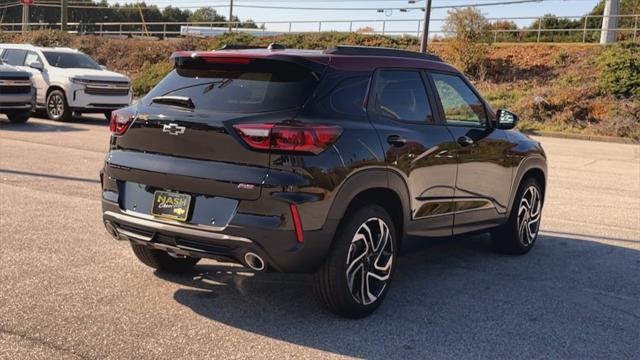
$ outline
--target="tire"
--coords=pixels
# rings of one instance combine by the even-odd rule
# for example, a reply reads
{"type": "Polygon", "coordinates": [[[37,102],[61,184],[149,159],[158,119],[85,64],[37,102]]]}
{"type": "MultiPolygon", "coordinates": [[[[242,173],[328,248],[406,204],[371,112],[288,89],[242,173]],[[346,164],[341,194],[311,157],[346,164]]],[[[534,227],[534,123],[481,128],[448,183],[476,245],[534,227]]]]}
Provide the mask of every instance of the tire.
{"type": "Polygon", "coordinates": [[[181,273],[186,272],[192,269],[200,259],[191,257],[177,258],[170,255],[166,252],[150,248],[144,245],[142,245],[131,243],[132,250],[136,256],[141,262],[150,267],[163,271],[171,273],[181,273]]]}
{"type": "Polygon", "coordinates": [[[338,315],[350,318],[362,318],[372,313],[382,302],[389,289],[395,267],[397,250],[396,232],[392,219],[383,207],[373,204],[368,204],[361,207],[345,218],[335,236],[333,245],[325,262],[313,276],[313,286],[314,292],[320,303],[330,311],[338,315]],[[380,236],[386,232],[387,236],[380,236]],[[363,291],[366,286],[367,292],[363,291]],[[374,241],[379,238],[378,242],[374,241]]]}
{"type": "Polygon", "coordinates": [[[51,120],[65,122],[71,121],[73,117],[72,112],[69,108],[67,104],[66,98],[64,94],[61,90],[52,90],[48,95],[46,101],[46,109],[47,115],[51,120]]]}
{"type": "Polygon", "coordinates": [[[8,118],[11,123],[18,124],[25,123],[30,117],[30,113],[28,112],[11,112],[6,114],[8,118]]]}
{"type": "Polygon", "coordinates": [[[539,232],[543,202],[541,186],[534,178],[528,176],[521,184],[518,189],[509,219],[504,225],[492,231],[492,239],[495,250],[504,253],[519,255],[526,254],[533,248],[539,232]]]}
{"type": "Polygon", "coordinates": [[[104,115],[109,123],[109,121],[110,121],[112,113],[112,111],[106,111],[105,113],[104,111],[104,115]]]}

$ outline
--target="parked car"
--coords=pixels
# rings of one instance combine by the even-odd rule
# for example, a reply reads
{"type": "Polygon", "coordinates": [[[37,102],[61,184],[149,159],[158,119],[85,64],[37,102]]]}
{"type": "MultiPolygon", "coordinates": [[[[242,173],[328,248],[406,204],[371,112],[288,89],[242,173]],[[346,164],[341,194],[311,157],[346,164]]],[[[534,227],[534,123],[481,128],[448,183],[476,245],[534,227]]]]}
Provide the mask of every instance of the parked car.
{"type": "Polygon", "coordinates": [[[0,113],[6,114],[10,122],[15,123],[23,123],[28,120],[31,112],[35,107],[36,90],[32,83],[30,74],[9,65],[5,64],[0,60],[0,113]]]}
{"type": "Polygon", "coordinates": [[[378,307],[387,293],[397,265],[396,256],[413,241],[490,231],[497,249],[515,254],[525,254],[536,244],[546,186],[546,157],[540,143],[513,129],[519,117],[505,110],[494,111],[461,73],[435,56],[390,49],[341,46],[325,51],[288,50],[275,45],[267,49],[230,50],[174,53],[175,69],[136,105],[114,112],[110,126],[112,133],[110,147],[101,176],[103,219],[108,232],[117,239],[130,241],[134,254],[145,264],[163,271],[186,271],[203,258],[231,260],[257,271],[272,270],[291,273],[313,273],[313,288],[321,303],[335,313],[349,317],[364,317],[378,307]]]}
{"type": "Polygon", "coordinates": [[[87,55],[79,51],[68,48],[47,48],[18,44],[0,44],[0,56],[6,63],[30,72],[37,90],[37,107],[45,109],[49,118],[58,121],[70,121],[73,114],[92,113],[104,113],[108,120],[113,110],[130,105],[132,101],[132,95],[130,80],[127,76],[106,70],[87,55]]]}

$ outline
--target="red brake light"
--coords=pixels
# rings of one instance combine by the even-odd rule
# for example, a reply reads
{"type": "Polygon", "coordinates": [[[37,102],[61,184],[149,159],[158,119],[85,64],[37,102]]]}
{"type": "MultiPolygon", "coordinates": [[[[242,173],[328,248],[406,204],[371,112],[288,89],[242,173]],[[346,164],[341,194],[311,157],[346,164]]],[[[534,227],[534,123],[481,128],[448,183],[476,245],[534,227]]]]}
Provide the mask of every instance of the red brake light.
{"type": "Polygon", "coordinates": [[[250,58],[244,58],[222,57],[201,57],[201,59],[208,63],[229,64],[233,64],[246,65],[252,62],[254,60],[250,58]]]}
{"type": "Polygon", "coordinates": [[[298,123],[279,123],[277,124],[237,124],[233,126],[244,141],[252,148],[258,150],[269,150],[295,152],[318,154],[325,150],[328,146],[335,142],[342,132],[341,127],[330,125],[304,124],[298,123]]]}
{"type": "Polygon", "coordinates": [[[111,132],[115,135],[121,135],[125,133],[129,127],[133,120],[135,116],[135,114],[129,111],[124,109],[120,109],[112,112],[110,119],[110,128],[111,132]]]}

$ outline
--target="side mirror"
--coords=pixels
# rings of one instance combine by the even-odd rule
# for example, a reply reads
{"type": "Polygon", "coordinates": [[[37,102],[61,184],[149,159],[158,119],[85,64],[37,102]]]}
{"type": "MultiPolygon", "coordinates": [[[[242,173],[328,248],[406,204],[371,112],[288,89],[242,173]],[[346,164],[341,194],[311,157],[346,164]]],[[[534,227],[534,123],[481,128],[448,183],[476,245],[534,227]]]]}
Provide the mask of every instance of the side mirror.
{"type": "Polygon", "coordinates": [[[496,128],[501,129],[506,129],[504,130],[513,129],[517,124],[519,119],[517,115],[509,111],[502,109],[498,109],[496,116],[496,128]]]}
{"type": "Polygon", "coordinates": [[[40,71],[43,71],[44,68],[42,63],[40,62],[32,62],[29,66],[34,69],[36,69],[40,71]]]}
{"type": "Polygon", "coordinates": [[[100,68],[103,70],[107,70],[107,66],[105,65],[100,65],[100,68]]]}

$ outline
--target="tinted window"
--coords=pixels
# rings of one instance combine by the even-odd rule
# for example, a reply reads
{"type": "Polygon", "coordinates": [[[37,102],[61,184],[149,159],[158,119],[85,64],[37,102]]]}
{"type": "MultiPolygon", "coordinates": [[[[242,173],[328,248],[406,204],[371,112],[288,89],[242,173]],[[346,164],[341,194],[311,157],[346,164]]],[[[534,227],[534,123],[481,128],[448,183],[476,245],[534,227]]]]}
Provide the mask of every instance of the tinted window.
{"type": "Polygon", "coordinates": [[[375,89],[374,110],[381,115],[397,120],[417,122],[433,122],[433,117],[431,108],[429,104],[423,81],[419,72],[415,71],[405,71],[385,70],[378,73],[375,84],[375,89]]]}
{"type": "Polygon", "coordinates": [[[96,62],[87,55],[83,53],[60,52],[52,51],[42,51],[48,63],[52,66],[62,68],[76,68],[95,69],[99,70],[102,68],[96,62]]]}
{"type": "Polygon", "coordinates": [[[37,62],[41,62],[41,61],[38,55],[35,53],[31,51],[29,51],[26,56],[24,63],[25,66],[30,66],[32,63],[37,62]]]}
{"type": "Polygon", "coordinates": [[[486,120],[486,114],[484,104],[475,94],[467,84],[459,76],[434,73],[432,76],[442,104],[447,124],[480,126],[485,124],[486,120]]]}
{"type": "Polygon", "coordinates": [[[4,62],[11,65],[18,66],[22,66],[26,55],[26,50],[9,49],[5,50],[5,51],[3,55],[4,62]]]}
{"type": "MultiPolygon", "coordinates": [[[[189,97],[197,110],[208,110],[241,113],[265,112],[289,109],[300,107],[312,93],[317,83],[316,77],[307,69],[287,62],[268,60],[255,60],[248,64],[208,64],[190,67],[188,63],[174,70],[165,78],[146,96],[144,101],[150,105],[153,98],[159,96],[176,96],[189,97]]],[[[167,106],[155,104],[153,106],[167,106]]]]}
{"type": "Polygon", "coordinates": [[[370,73],[365,74],[357,72],[334,71],[324,76],[322,89],[319,89],[315,104],[314,111],[322,114],[335,115],[341,115],[347,117],[362,117],[366,116],[366,112],[363,107],[367,90],[369,85],[370,73]]]}

